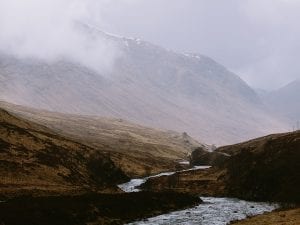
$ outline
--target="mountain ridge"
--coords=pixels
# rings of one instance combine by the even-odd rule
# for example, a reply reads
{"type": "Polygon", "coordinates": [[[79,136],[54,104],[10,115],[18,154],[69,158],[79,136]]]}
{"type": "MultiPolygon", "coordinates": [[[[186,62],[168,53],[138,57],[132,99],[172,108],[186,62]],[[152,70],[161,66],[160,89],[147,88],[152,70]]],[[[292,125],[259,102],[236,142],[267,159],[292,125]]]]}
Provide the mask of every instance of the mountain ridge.
{"type": "MultiPolygon", "coordinates": [[[[20,59],[0,54],[0,95],[3,100],[17,104],[30,106],[59,112],[122,118],[143,125],[182,132],[187,132],[202,142],[218,144],[228,144],[263,135],[267,133],[285,130],[285,124],[281,122],[265,109],[259,98],[251,88],[236,75],[208,57],[197,54],[184,54],[174,52],[138,39],[112,37],[105,34],[122,53],[120,57],[117,57],[110,72],[97,72],[79,64],[68,60],[49,63],[33,59],[20,59]]],[[[90,27],[79,28],[95,38],[104,34],[99,31],[90,27]]]]}

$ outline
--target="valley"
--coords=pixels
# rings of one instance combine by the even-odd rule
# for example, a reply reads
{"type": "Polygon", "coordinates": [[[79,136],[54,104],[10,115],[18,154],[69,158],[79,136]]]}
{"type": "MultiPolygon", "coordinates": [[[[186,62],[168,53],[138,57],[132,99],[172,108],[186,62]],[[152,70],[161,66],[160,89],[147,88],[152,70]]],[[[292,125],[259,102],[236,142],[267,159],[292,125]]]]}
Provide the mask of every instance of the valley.
{"type": "MultiPolygon", "coordinates": [[[[283,1],[255,6],[253,1],[235,3],[237,7],[233,13],[230,2],[216,4],[212,1],[177,1],[165,0],[170,4],[157,7],[161,1],[147,1],[152,7],[154,19],[141,22],[141,17],[146,17],[151,7],[147,7],[145,15],[139,10],[146,1],[97,1],[51,0],[22,2],[17,0],[2,0],[0,4],[0,225],[144,225],[197,225],[257,225],[300,225],[300,219],[300,105],[299,96],[300,84],[297,69],[297,24],[290,26],[291,20],[299,21],[283,6],[297,1],[283,1]],[[106,33],[106,18],[112,9],[118,16],[111,21],[123,20],[116,33],[124,32],[125,36],[106,33]],[[126,33],[143,33],[151,42],[144,38],[126,37],[126,33]],[[134,10],[125,15],[121,9],[126,5],[134,10]],[[194,6],[185,13],[186,7],[192,2],[194,6]],[[270,30],[279,28],[280,32],[274,34],[270,30]],[[185,33],[194,22],[197,26],[185,33]],[[278,18],[269,18],[273,12],[278,18]],[[269,24],[261,27],[257,23],[269,24]],[[141,25],[135,32],[133,27],[141,25]],[[293,47],[288,42],[295,42],[293,47]]],[[[296,13],[299,7],[292,7],[296,13]]]]}
{"type": "MultiPolygon", "coordinates": [[[[278,207],[277,202],[299,205],[298,184],[300,132],[296,132],[272,135],[229,146],[220,147],[212,151],[213,147],[199,143],[186,135],[182,135],[159,130],[138,126],[125,121],[54,113],[14,105],[2,102],[0,115],[1,133],[0,171],[1,175],[0,194],[0,220],[6,224],[18,224],[22,221],[32,224],[121,224],[133,222],[133,224],[167,224],[163,221],[172,221],[177,224],[182,222],[216,224],[210,218],[221,220],[222,224],[271,211],[278,207]],[[126,136],[131,148],[117,148],[120,142],[114,142],[125,137],[117,130],[125,130],[131,134],[140,133],[134,142],[131,135],[126,136]],[[138,151],[137,147],[140,142],[155,145],[157,148],[145,148],[146,144],[138,151]],[[120,155],[126,159],[130,168],[120,162],[120,155]],[[194,168],[179,162],[189,159],[194,168]],[[205,219],[202,215],[207,207],[211,210],[205,219]],[[97,127],[90,131],[91,136],[81,134],[88,131],[90,127],[97,127]],[[217,213],[227,207],[228,214],[217,213]],[[152,170],[146,170],[144,166],[150,163],[152,170]],[[132,156],[139,160],[136,164],[131,160],[132,156]],[[171,150],[159,150],[168,145],[171,150]],[[146,178],[138,178],[146,175],[152,175],[146,178]],[[275,203],[255,203],[259,201],[275,203]],[[138,174],[141,163],[143,167],[138,174]],[[167,162],[162,164],[162,159],[167,162]]],[[[271,215],[272,220],[278,221],[278,212],[252,218],[248,221],[264,222],[271,215]]],[[[279,211],[279,213],[292,215],[287,222],[292,221],[297,225],[297,209],[279,211]]],[[[240,222],[247,224],[247,220],[240,222]]]]}
{"type": "MultiPolygon", "coordinates": [[[[145,96],[148,106],[140,105],[143,101],[132,100],[136,106],[130,109],[144,109],[138,116],[136,111],[125,111],[112,103],[99,110],[93,106],[105,106],[101,103],[68,104],[60,101],[58,97],[41,90],[38,99],[24,92],[24,96],[14,96],[19,101],[0,101],[0,221],[7,225],[16,225],[24,222],[28,224],[62,224],[66,225],[103,224],[167,224],[171,222],[175,224],[185,223],[194,224],[227,224],[231,222],[238,224],[264,223],[266,221],[279,221],[293,225],[298,223],[299,195],[299,163],[300,135],[299,131],[269,135],[236,144],[219,147],[206,143],[229,144],[272,131],[278,131],[285,126],[281,115],[269,117],[265,114],[268,110],[258,96],[243,84],[243,90],[247,89],[246,93],[229,99],[215,99],[215,103],[211,104],[210,94],[215,95],[219,90],[213,88],[214,93],[201,94],[174,84],[167,84],[179,91],[174,100],[175,92],[161,93],[158,87],[152,86],[157,82],[148,76],[147,81],[140,77],[136,81],[147,85],[142,88],[149,93],[145,96]],[[255,216],[277,209],[282,204],[293,204],[293,209],[284,209],[260,216],[255,216]],[[163,96],[159,104],[149,95],[153,90],[163,96]],[[240,109],[226,108],[232,105],[231,101],[240,101],[240,109]],[[222,100],[225,105],[217,109],[210,118],[212,107],[219,105],[222,100]],[[171,107],[162,107],[164,113],[152,107],[157,104],[171,107]],[[250,113],[259,117],[248,120],[246,114],[250,113]],[[206,102],[201,102],[201,108],[196,106],[203,96],[206,102]],[[186,115],[182,114],[181,107],[185,109],[186,115]],[[154,109],[156,114],[145,114],[146,111],[152,113],[154,109]],[[194,138],[200,136],[204,142],[194,138]],[[204,107],[209,110],[203,114],[204,107]],[[221,213],[225,208],[227,213],[221,213]],[[153,105],[149,108],[153,99],[153,105]]],[[[191,60],[204,61],[197,66],[202,67],[208,63],[210,69],[216,69],[215,74],[229,72],[209,59],[202,56],[190,55],[171,57],[172,53],[167,55],[177,62],[177,57],[188,57],[187,61],[191,60]]],[[[54,72],[71,68],[73,76],[79,71],[83,72],[81,67],[62,65],[49,65],[55,67],[54,72]]],[[[17,62],[12,58],[5,67],[11,76],[17,62]]],[[[239,91],[239,85],[232,87],[233,82],[239,83],[231,73],[230,85],[231,91],[239,91]]],[[[66,90],[70,87],[71,98],[77,98],[73,84],[68,87],[59,87],[66,90]]],[[[2,85],[4,100],[12,100],[7,94],[7,89],[2,85]]],[[[25,62],[24,68],[37,67],[30,62],[25,62]]],[[[95,82],[99,79],[94,73],[90,82],[95,82]]],[[[35,92],[35,88],[47,81],[39,81],[36,87],[29,89],[35,92]]],[[[127,100],[132,98],[135,94],[126,91],[129,95],[127,100]]],[[[121,79],[121,84],[133,85],[121,79]]],[[[143,48],[149,48],[148,43],[143,43],[143,48]]]]}

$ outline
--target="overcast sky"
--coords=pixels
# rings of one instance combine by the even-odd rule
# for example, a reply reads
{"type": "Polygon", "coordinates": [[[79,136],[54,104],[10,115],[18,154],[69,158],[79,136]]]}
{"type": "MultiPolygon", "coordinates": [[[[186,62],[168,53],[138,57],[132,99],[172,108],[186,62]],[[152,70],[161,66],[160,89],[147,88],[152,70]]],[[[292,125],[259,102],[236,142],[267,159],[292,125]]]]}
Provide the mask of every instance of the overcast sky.
{"type": "Polygon", "coordinates": [[[174,50],[201,53],[211,57],[238,74],[252,86],[257,88],[274,89],[300,77],[300,0],[111,0],[106,2],[101,13],[105,28],[109,31],[127,36],[136,36],[174,50]]]}
{"type": "MultiPolygon", "coordinates": [[[[84,20],[95,24],[104,30],[121,35],[141,38],[167,48],[183,52],[193,52],[203,54],[211,57],[239,75],[251,85],[256,88],[273,89],[280,87],[293,80],[300,78],[300,16],[300,0],[25,0],[0,0],[0,50],[7,49],[37,54],[41,56],[53,56],[65,54],[75,56],[80,60],[87,60],[87,64],[92,66],[96,63],[92,60],[102,54],[114,53],[106,58],[113,58],[118,52],[100,39],[95,46],[90,46],[91,42],[74,31],[71,24],[77,20],[84,20]],[[92,51],[91,57],[86,57],[88,48],[92,51]],[[34,48],[39,45],[44,48],[34,48]],[[43,42],[47,38],[47,43],[43,42]]],[[[110,65],[112,60],[108,59],[106,64],[110,65]]]]}

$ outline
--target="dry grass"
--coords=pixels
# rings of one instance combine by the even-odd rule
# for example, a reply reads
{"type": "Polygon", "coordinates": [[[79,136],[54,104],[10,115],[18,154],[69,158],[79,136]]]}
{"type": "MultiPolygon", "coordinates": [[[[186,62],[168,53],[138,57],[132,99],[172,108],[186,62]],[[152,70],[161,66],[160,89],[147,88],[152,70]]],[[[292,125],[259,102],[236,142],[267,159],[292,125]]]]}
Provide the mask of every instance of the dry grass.
{"type": "Polygon", "coordinates": [[[121,119],[113,119],[97,117],[73,115],[64,114],[38,110],[33,109],[0,102],[0,106],[13,113],[26,119],[37,123],[49,128],[59,134],[86,145],[92,148],[99,149],[104,152],[109,153],[115,164],[119,166],[130,176],[142,176],[168,170],[174,170],[179,159],[187,159],[193,149],[203,145],[194,140],[185,133],[181,134],[176,132],[159,130],[145,127],[125,121],[121,119]]]}
{"type": "Polygon", "coordinates": [[[113,187],[117,184],[128,179],[114,164],[108,156],[99,151],[74,141],[66,139],[65,137],[58,135],[45,127],[39,125],[14,116],[4,110],[0,109],[0,194],[5,195],[16,195],[28,192],[36,193],[36,190],[57,193],[89,190],[93,189],[98,191],[113,187]]]}
{"type": "Polygon", "coordinates": [[[246,220],[239,221],[232,223],[235,225],[299,225],[300,223],[300,208],[296,208],[298,209],[293,209],[273,212],[246,219],[246,220]]]}

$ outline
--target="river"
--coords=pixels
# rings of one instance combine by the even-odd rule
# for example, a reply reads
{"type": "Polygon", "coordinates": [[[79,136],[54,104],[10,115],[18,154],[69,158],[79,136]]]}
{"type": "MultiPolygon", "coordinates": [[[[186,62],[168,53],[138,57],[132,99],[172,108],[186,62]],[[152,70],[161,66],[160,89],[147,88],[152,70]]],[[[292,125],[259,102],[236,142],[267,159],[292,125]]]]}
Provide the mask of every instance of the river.
{"type": "MultiPolygon", "coordinates": [[[[200,197],[204,202],[195,207],[183,210],[177,211],[172,212],[154,217],[149,218],[131,223],[128,225],[199,225],[224,225],[228,224],[233,221],[238,220],[244,219],[249,216],[253,216],[261,214],[272,211],[279,207],[277,204],[272,204],[261,202],[251,202],[238,199],[230,198],[201,197],[200,197]]],[[[150,177],[168,176],[173,174],[176,172],[165,172],[159,174],[139,179],[133,179],[126,183],[118,185],[124,192],[139,192],[138,186],[146,182],[150,177]]],[[[198,166],[184,171],[204,169],[210,168],[210,166],[198,166]]]]}

